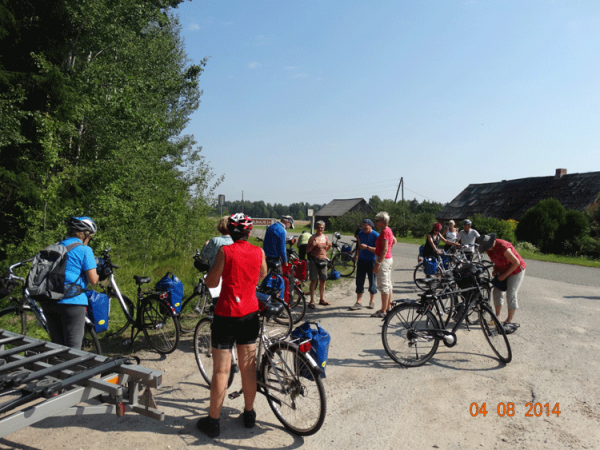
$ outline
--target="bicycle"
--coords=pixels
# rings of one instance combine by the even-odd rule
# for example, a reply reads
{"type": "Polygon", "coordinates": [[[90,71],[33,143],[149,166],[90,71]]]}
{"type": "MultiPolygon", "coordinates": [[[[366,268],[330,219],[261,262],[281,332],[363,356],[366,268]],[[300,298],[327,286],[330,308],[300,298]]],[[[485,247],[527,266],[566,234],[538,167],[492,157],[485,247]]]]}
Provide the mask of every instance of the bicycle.
{"type": "MultiPolygon", "coordinates": [[[[34,258],[30,258],[11,265],[7,270],[2,280],[2,288],[0,291],[0,298],[8,297],[8,301],[10,305],[0,310],[0,328],[10,331],[48,341],[50,340],[47,320],[41,308],[36,301],[29,297],[25,284],[25,278],[15,275],[14,270],[31,262],[34,258]],[[21,292],[23,298],[18,298],[11,296],[12,292],[17,286],[21,292]]],[[[85,329],[81,349],[85,351],[102,354],[101,346],[93,324],[86,313],[85,324],[85,329]]]]}
{"type": "Polygon", "coordinates": [[[348,277],[352,275],[356,268],[356,264],[355,259],[352,253],[352,245],[340,241],[342,235],[338,232],[335,232],[332,239],[332,249],[330,259],[329,257],[330,263],[328,263],[328,279],[334,270],[338,271],[342,277],[348,277]]]}
{"type": "Polygon", "coordinates": [[[182,303],[181,311],[179,315],[179,324],[181,333],[193,333],[198,320],[207,314],[209,308],[213,301],[209,288],[206,285],[204,279],[209,269],[209,264],[200,257],[200,251],[196,248],[196,253],[193,258],[195,267],[199,273],[199,277],[198,281],[194,287],[193,293],[186,299],[182,303]],[[189,304],[196,298],[196,303],[193,307],[189,304]]]}
{"type": "Polygon", "coordinates": [[[383,319],[382,340],[385,351],[395,362],[406,367],[415,367],[423,365],[433,357],[437,350],[441,341],[448,347],[453,347],[457,342],[456,331],[469,314],[471,308],[476,308],[479,318],[479,323],[488,343],[501,362],[508,363],[512,360],[512,351],[503,326],[489,305],[489,286],[486,280],[481,277],[482,271],[478,268],[470,266],[457,271],[459,278],[456,280],[459,288],[455,293],[466,294],[464,306],[459,309],[454,317],[456,322],[452,330],[447,330],[438,320],[433,311],[439,301],[435,293],[422,294],[419,301],[407,303],[393,302],[393,307],[383,319]]]}
{"type": "MultiPolygon", "coordinates": [[[[310,341],[284,340],[269,335],[264,324],[281,313],[284,304],[267,300],[259,302],[260,328],[257,349],[257,392],[265,396],[274,414],[284,427],[298,435],[307,436],[316,433],[322,426],[326,413],[326,400],[324,388],[320,375],[323,371],[309,353],[311,348],[310,341]]],[[[210,388],[212,378],[212,351],[210,333],[210,325],[213,319],[206,317],[198,323],[195,334],[194,349],[197,363],[203,378],[210,388]]],[[[232,384],[235,374],[239,370],[235,346],[232,352],[232,362],[228,382],[228,388],[232,384]]],[[[231,400],[242,395],[242,390],[227,395],[231,400]]]]}
{"type": "Polygon", "coordinates": [[[150,345],[160,354],[168,354],[176,350],[180,337],[180,330],[178,317],[174,309],[168,301],[168,293],[155,291],[154,289],[142,290],[142,285],[151,282],[151,277],[133,276],[137,286],[137,302],[136,306],[127,296],[122,294],[115,280],[114,272],[119,266],[113,264],[109,253],[112,247],[103,251],[103,266],[108,269],[109,274],[106,280],[105,285],[101,284],[106,295],[117,299],[125,316],[126,322],[118,331],[110,334],[110,336],[124,333],[131,325],[131,338],[123,343],[131,348],[137,335],[142,332],[150,345]]]}

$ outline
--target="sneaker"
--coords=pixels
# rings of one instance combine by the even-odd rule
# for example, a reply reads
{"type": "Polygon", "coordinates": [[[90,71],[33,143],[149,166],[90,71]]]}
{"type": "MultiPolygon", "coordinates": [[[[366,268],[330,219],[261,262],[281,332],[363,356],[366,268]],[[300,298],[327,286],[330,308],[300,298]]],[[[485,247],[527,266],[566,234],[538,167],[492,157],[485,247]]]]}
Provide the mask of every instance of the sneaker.
{"type": "Polygon", "coordinates": [[[367,308],[370,309],[374,309],[374,303],[375,302],[371,301],[368,306],[367,308]]]}
{"type": "Polygon", "coordinates": [[[251,411],[247,411],[244,409],[243,415],[243,419],[245,428],[252,428],[255,426],[256,418],[256,413],[253,408],[251,411]]]}
{"type": "Polygon", "coordinates": [[[373,314],[372,313],[371,317],[376,318],[384,318],[385,316],[385,315],[380,309],[373,314]]]}
{"type": "Polygon", "coordinates": [[[220,424],[219,419],[213,419],[209,415],[198,420],[196,424],[197,429],[204,433],[208,436],[212,438],[217,438],[220,434],[220,424]]]}
{"type": "Polygon", "coordinates": [[[353,306],[349,308],[349,310],[354,311],[354,310],[358,310],[362,309],[362,304],[357,302],[353,305],[353,306]]]}

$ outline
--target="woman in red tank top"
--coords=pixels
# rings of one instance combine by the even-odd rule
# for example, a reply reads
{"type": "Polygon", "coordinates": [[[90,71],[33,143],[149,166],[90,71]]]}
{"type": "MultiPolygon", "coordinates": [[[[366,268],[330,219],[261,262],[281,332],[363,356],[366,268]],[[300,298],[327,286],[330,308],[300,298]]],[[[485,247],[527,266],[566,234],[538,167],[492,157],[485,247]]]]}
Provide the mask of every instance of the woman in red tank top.
{"type": "Polygon", "coordinates": [[[256,341],[259,332],[258,301],[256,295],[256,287],[260,279],[264,278],[267,273],[266,259],[263,250],[247,242],[247,238],[252,228],[252,220],[240,212],[228,218],[228,228],[234,243],[220,248],[214,263],[205,280],[207,287],[217,287],[222,276],[222,288],[216,308],[211,329],[211,336],[213,355],[213,375],[211,383],[210,406],[209,416],[199,419],[196,426],[199,430],[211,437],[217,437],[220,433],[219,418],[227,388],[227,384],[231,365],[231,351],[235,343],[237,349],[245,404],[243,415],[244,423],[247,428],[254,427],[256,415],[253,409],[257,386],[256,381],[256,341]]]}

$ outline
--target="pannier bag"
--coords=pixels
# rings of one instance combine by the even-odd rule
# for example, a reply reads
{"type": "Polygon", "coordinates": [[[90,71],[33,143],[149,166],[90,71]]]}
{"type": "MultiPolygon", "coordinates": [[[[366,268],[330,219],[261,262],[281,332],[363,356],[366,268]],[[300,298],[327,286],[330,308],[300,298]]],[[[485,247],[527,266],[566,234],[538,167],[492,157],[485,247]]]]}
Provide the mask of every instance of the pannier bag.
{"type": "MultiPolygon", "coordinates": [[[[310,354],[324,372],[320,375],[321,379],[326,377],[325,372],[326,364],[328,357],[328,352],[331,338],[328,332],[321,327],[318,322],[313,324],[317,327],[312,329],[310,322],[306,321],[301,325],[295,328],[292,333],[293,337],[298,339],[301,341],[310,340],[311,344],[310,354]]],[[[306,378],[312,380],[312,375],[307,371],[301,375],[306,378]]]]}
{"type": "Polygon", "coordinates": [[[350,253],[351,253],[352,247],[351,245],[345,244],[341,246],[341,252],[350,253]]]}
{"type": "Polygon", "coordinates": [[[271,274],[265,278],[262,282],[260,287],[265,288],[272,289],[276,289],[280,291],[280,299],[285,299],[286,285],[285,280],[279,275],[275,273],[271,272],[271,274]]]}
{"type": "Polygon", "coordinates": [[[96,333],[100,333],[108,330],[109,325],[110,303],[110,298],[106,295],[89,289],[86,293],[88,300],[88,309],[87,307],[88,316],[94,325],[96,333]]]}
{"type": "Polygon", "coordinates": [[[454,271],[453,275],[456,283],[459,288],[463,289],[476,286],[477,284],[477,278],[480,274],[477,268],[472,265],[466,265],[454,271]]]}
{"type": "Polygon", "coordinates": [[[337,280],[341,278],[341,275],[339,271],[335,270],[331,272],[330,279],[333,280],[337,280]]]}
{"type": "Polygon", "coordinates": [[[294,277],[301,281],[306,281],[307,273],[307,261],[305,260],[300,260],[302,261],[295,262],[294,265],[294,277]]]}
{"type": "Polygon", "coordinates": [[[449,265],[450,257],[451,256],[443,254],[445,255],[441,255],[443,265],[444,269],[448,269],[449,265]]]}
{"type": "Polygon", "coordinates": [[[428,257],[424,259],[423,264],[424,271],[426,275],[435,275],[437,270],[437,259],[434,257],[428,257]]]}
{"type": "Polygon", "coordinates": [[[168,292],[169,294],[167,301],[169,302],[171,307],[174,309],[176,314],[180,314],[183,298],[183,284],[176,275],[170,272],[168,272],[162,279],[157,282],[155,286],[155,290],[160,291],[168,292]]]}
{"type": "Polygon", "coordinates": [[[57,302],[65,298],[70,298],[80,294],[84,290],[77,284],[82,275],[73,283],[65,287],[65,271],[68,252],[78,246],[83,244],[78,241],[67,246],[57,243],[50,245],[35,255],[32,265],[26,280],[26,286],[30,297],[37,301],[50,301],[57,302]]]}

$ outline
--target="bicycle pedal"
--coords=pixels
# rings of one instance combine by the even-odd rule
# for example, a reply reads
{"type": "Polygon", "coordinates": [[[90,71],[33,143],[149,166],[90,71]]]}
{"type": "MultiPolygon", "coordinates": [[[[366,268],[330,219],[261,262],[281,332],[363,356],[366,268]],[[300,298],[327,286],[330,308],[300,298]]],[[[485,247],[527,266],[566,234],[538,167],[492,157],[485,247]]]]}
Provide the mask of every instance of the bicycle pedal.
{"type": "Polygon", "coordinates": [[[132,341],[129,339],[127,339],[123,341],[121,345],[124,347],[129,346],[131,345],[132,341]]]}
{"type": "Polygon", "coordinates": [[[237,398],[241,396],[242,395],[242,391],[241,390],[232,393],[228,395],[228,398],[232,400],[237,398]]]}

